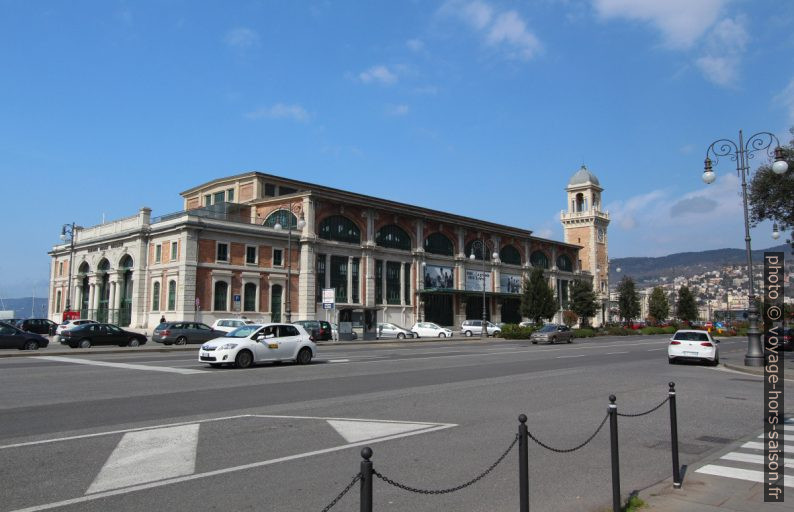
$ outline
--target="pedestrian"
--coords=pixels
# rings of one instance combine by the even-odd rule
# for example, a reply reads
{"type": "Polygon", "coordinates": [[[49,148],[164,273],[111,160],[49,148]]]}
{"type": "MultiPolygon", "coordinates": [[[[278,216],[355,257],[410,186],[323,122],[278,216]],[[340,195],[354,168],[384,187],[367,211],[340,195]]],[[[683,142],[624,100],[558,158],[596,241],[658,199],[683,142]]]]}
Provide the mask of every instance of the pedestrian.
{"type": "Polygon", "coordinates": [[[166,319],[164,315],[162,315],[160,321],[160,323],[165,323],[166,321],[166,319]]]}

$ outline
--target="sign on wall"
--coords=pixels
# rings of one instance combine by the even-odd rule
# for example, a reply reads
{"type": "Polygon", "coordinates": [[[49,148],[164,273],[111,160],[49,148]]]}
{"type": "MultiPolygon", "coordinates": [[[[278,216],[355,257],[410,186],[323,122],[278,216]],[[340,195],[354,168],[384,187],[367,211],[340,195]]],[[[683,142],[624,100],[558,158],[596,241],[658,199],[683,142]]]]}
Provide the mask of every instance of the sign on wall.
{"type": "Polygon", "coordinates": [[[521,293],[521,276],[513,274],[500,274],[500,293],[512,293],[517,294],[521,293]]]}
{"type": "Polygon", "coordinates": [[[450,289],[454,288],[454,271],[453,267],[440,266],[434,265],[426,265],[424,268],[424,289],[450,289]]]}
{"type": "Polygon", "coordinates": [[[322,305],[323,309],[334,309],[335,303],[335,288],[322,288],[322,305]]]}
{"type": "Polygon", "coordinates": [[[486,272],[475,270],[471,270],[467,269],[466,272],[465,289],[475,291],[483,291],[483,275],[485,278],[484,282],[485,284],[485,291],[492,291],[491,277],[491,273],[487,271],[486,272]]]}

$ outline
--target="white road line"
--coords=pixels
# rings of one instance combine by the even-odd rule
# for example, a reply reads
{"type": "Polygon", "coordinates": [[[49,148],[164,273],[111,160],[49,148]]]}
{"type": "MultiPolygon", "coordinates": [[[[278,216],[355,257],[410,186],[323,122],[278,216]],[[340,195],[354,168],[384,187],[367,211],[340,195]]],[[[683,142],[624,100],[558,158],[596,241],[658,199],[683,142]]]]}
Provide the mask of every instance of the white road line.
{"type": "Polygon", "coordinates": [[[585,355],[586,354],[581,354],[579,355],[574,355],[560,356],[555,357],[557,358],[571,358],[584,357],[585,355]]]}
{"type": "Polygon", "coordinates": [[[117,363],[78,358],[55,356],[36,356],[31,359],[46,360],[78,364],[118,368],[123,369],[147,371],[153,371],[182,374],[207,374],[212,373],[201,370],[143,365],[139,364],[117,363]]]}
{"type": "Polygon", "coordinates": [[[624,354],[629,353],[629,351],[620,351],[618,352],[614,352],[606,353],[606,355],[624,354]]]}
{"type": "MultiPolygon", "coordinates": [[[[700,468],[695,472],[711,475],[762,483],[764,482],[764,472],[760,471],[742,469],[738,468],[714,465],[709,464],[700,468]]],[[[785,476],[783,485],[786,487],[794,487],[794,477],[790,476],[785,476]]]]}
{"type": "MultiPolygon", "coordinates": [[[[745,462],[753,464],[764,464],[764,456],[762,455],[750,454],[738,452],[732,452],[720,457],[722,459],[740,462],[745,462]]],[[[784,457],[784,466],[787,468],[794,468],[794,454],[790,457],[784,457]]]]}
{"type": "Polygon", "coordinates": [[[662,347],[660,348],[648,349],[645,351],[653,351],[664,350],[668,347],[662,347]]]}
{"type": "MultiPolygon", "coordinates": [[[[746,449],[760,450],[764,450],[764,443],[758,442],[746,442],[740,447],[746,449]]],[[[788,444],[783,445],[785,451],[790,452],[794,452],[794,445],[788,444]]]]}
{"type": "Polygon", "coordinates": [[[86,492],[90,494],[193,474],[195,471],[196,451],[198,440],[199,424],[195,423],[187,425],[171,427],[128,433],[124,435],[86,492]]]}
{"type": "Polygon", "coordinates": [[[350,362],[350,359],[331,359],[333,360],[328,360],[329,363],[345,363],[350,362]]]}

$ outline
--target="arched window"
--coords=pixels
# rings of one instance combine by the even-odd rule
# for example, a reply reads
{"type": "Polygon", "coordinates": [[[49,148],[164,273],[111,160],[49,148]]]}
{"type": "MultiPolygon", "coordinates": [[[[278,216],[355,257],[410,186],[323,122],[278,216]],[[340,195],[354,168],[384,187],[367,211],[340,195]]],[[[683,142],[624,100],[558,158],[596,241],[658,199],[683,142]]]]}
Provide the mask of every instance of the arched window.
{"type": "Polygon", "coordinates": [[[500,252],[500,260],[504,263],[517,265],[521,265],[521,256],[519,251],[512,245],[505,245],[500,252]]]}
{"type": "Polygon", "coordinates": [[[120,270],[125,270],[132,269],[133,267],[133,260],[131,256],[129,255],[124,255],[120,260],[118,266],[120,270]]]}
{"type": "Polygon", "coordinates": [[[217,281],[215,284],[214,294],[213,309],[215,311],[228,311],[228,283],[224,281],[217,281]]]}
{"type": "Polygon", "coordinates": [[[275,227],[276,223],[280,224],[284,229],[288,229],[288,222],[291,223],[292,229],[297,229],[297,219],[295,215],[289,211],[281,209],[273,212],[268,216],[263,225],[267,227],[275,227]]]}
{"type": "Polygon", "coordinates": [[[563,254],[563,255],[558,256],[557,261],[557,266],[559,270],[569,272],[573,271],[572,261],[568,256],[563,254]]]}
{"type": "Polygon", "coordinates": [[[424,245],[425,252],[429,253],[449,256],[453,256],[454,249],[452,241],[446,236],[439,232],[430,234],[425,240],[424,245]]]}
{"type": "Polygon", "coordinates": [[[256,284],[252,283],[246,283],[244,287],[243,310],[246,311],[256,311],[256,302],[257,288],[256,284]]]}
{"type": "Polygon", "coordinates": [[[584,197],[582,193],[577,193],[579,194],[576,194],[575,204],[576,204],[575,210],[576,212],[580,212],[585,211],[585,201],[584,197]]]}
{"type": "Polygon", "coordinates": [[[78,274],[83,275],[88,274],[90,271],[90,267],[88,263],[86,262],[82,262],[79,267],[78,272],[78,274]]]}
{"type": "Polygon", "coordinates": [[[349,243],[360,244],[361,238],[360,230],[354,222],[344,216],[338,215],[333,215],[323,220],[320,224],[318,232],[318,237],[328,240],[349,243]]]}
{"type": "Polygon", "coordinates": [[[475,240],[471,240],[465,247],[465,254],[468,258],[473,252],[476,260],[483,260],[483,253],[486,260],[491,260],[491,252],[486,243],[485,251],[483,251],[483,244],[475,240]]]}
{"type": "Polygon", "coordinates": [[[375,239],[378,246],[403,250],[411,250],[411,240],[409,235],[403,229],[396,225],[393,224],[385,226],[378,230],[375,239]]]}
{"type": "Polygon", "coordinates": [[[530,262],[533,267],[537,267],[545,269],[549,269],[549,263],[548,258],[544,252],[539,250],[537,250],[531,253],[530,262]]]}
{"type": "Polygon", "coordinates": [[[156,281],[152,285],[152,311],[160,311],[160,282],[156,281]]]}
{"type": "Polygon", "coordinates": [[[168,286],[168,306],[167,311],[175,311],[176,307],[176,281],[170,280],[168,286]]]}
{"type": "Polygon", "coordinates": [[[103,258],[100,262],[97,268],[98,273],[99,272],[107,272],[110,268],[110,264],[108,260],[103,258]]]}

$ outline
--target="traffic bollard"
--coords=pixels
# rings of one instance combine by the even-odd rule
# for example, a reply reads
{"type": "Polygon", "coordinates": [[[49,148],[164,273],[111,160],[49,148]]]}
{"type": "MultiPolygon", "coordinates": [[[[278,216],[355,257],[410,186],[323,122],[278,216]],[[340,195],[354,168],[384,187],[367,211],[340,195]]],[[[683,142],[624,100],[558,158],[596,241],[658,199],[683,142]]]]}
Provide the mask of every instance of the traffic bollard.
{"type": "Polygon", "coordinates": [[[615,403],[616,398],[613,394],[609,396],[610,403],[608,407],[608,413],[610,417],[610,430],[611,452],[612,474],[613,512],[621,512],[620,474],[619,467],[618,427],[617,418],[617,407],[615,403]]]}
{"type": "Polygon", "coordinates": [[[528,430],[526,425],[527,417],[524,413],[518,417],[520,423],[518,431],[519,439],[519,473],[520,495],[520,512],[529,512],[529,497],[528,452],[528,430]]]}
{"type": "Polygon", "coordinates": [[[669,402],[670,418],[671,440],[671,444],[673,471],[673,484],[674,488],[679,489],[682,485],[680,473],[677,422],[676,395],[675,386],[675,382],[669,382],[669,402]]]}
{"type": "Polygon", "coordinates": [[[373,465],[370,459],[373,453],[370,447],[366,447],[361,450],[361,456],[365,459],[361,461],[360,470],[361,477],[360,496],[360,512],[372,512],[373,508],[373,465]]]}

